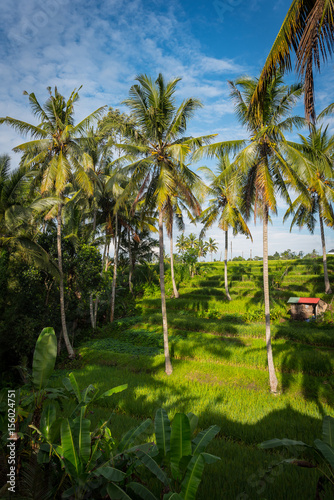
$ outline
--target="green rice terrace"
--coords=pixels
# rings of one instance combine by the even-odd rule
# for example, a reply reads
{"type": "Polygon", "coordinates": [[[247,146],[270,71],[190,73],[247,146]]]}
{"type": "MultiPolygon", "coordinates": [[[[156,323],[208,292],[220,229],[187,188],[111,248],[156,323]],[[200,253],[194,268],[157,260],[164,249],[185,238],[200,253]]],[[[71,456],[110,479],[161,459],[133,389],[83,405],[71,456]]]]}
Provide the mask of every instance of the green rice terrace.
{"type": "MultiPolygon", "coordinates": [[[[153,419],[158,408],[164,408],[171,420],[177,412],[192,412],[199,417],[198,428],[204,429],[216,423],[221,431],[206,450],[222,459],[206,468],[197,495],[197,499],[314,499],[319,475],[318,470],[279,464],[284,458],[294,458],[296,451],[289,452],[283,448],[264,450],[257,447],[261,442],[275,438],[287,438],[302,441],[311,445],[315,439],[321,437],[323,416],[334,415],[334,333],[332,308],[316,321],[302,322],[290,321],[287,302],[290,296],[319,297],[329,304],[333,297],[322,293],[324,288],[321,259],[290,261],[269,261],[273,353],[280,389],[279,396],[270,394],[268,384],[262,281],[262,262],[228,262],[229,289],[232,301],[226,299],[224,285],[224,267],[222,263],[202,263],[198,275],[179,283],[180,299],[167,298],[169,336],[173,373],[169,378],[164,371],[161,307],[158,284],[146,287],[143,297],[138,300],[135,314],[98,329],[93,340],[83,342],[79,348],[80,361],[74,361],[72,367],[63,366],[59,374],[74,372],[80,388],[92,384],[103,391],[121,384],[128,384],[127,390],[91,407],[90,419],[96,423],[113,412],[110,424],[112,436],[117,440],[128,430],[148,418],[153,419]]],[[[334,287],[334,258],[329,257],[329,278],[334,287]]],[[[323,498],[333,498],[333,492],[325,490],[323,498]]],[[[167,296],[173,294],[167,278],[167,296]]],[[[145,438],[149,442],[153,433],[153,426],[145,438]]]]}

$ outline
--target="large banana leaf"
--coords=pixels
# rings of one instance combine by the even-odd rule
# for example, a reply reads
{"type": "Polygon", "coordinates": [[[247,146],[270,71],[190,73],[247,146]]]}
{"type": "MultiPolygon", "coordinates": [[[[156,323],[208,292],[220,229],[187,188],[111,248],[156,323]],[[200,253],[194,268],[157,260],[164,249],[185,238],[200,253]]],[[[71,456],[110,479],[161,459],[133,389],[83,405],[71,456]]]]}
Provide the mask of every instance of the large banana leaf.
{"type": "Polygon", "coordinates": [[[151,425],[151,421],[152,420],[148,419],[143,422],[137,427],[130,430],[125,434],[120,443],[118,447],[119,452],[125,451],[130,446],[131,446],[135,439],[147,430],[147,428],[151,425]]]}
{"type": "Polygon", "coordinates": [[[306,444],[306,443],[285,438],[281,439],[280,439],[275,438],[270,440],[263,442],[259,445],[260,448],[265,449],[273,448],[281,446],[288,446],[286,447],[294,446],[298,446],[309,447],[311,446],[306,444]]]}
{"type": "Polygon", "coordinates": [[[45,437],[47,441],[51,441],[51,428],[56,419],[56,409],[55,405],[52,403],[46,406],[43,411],[41,416],[40,425],[40,430],[45,437]]]}
{"type": "Polygon", "coordinates": [[[95,388],[91,383],[90,385],[83,389],[81,393],[81,399],[83,403],[86,403],[90,402],[91,399],[88,395],[95,390],[95,388]]]}
{"type": "Polygon", "coordinates": [[[334,418],[330,416],[325,416],[323,420],[323,441],[333,448],[334,448],[334,418]]]}
{"type": "Polygon", "coordinates": [[[102,394],[103,395],[97,396],[98,397],[94,400],[99,400],[99,399],[113,395],[113,394],[121,392],[128,388],[128,384],[124,384],[110,389],[102,394]]]}
{"type": "Polygon", "coordinates": [[[105,478],[109,481],[121,482],[122,481],[126,478],[126,474],[123,472],[119,470],[109,466],[102,466],[97,469],[94,473],[97,476],[102,476],[105,478]]]}
{"type": "Polygon", "coordinates": [[[193,444],[193,453],[194,455],[199,454],[204,451],[207,446],[211,441],[218,433],[220,429],[217,425],[213,425],[208,428],[200,432],[192,442],[193,444]]]}
{"type": "Polygon", "coordinates": [[[186,475],[182,483],[181,488],[181,495],[184,500],[195,500],[198,487],[201,481],[202,476],[204,469],[205,463],[204,459],[201,454],[199,455],[193,456],[191,460],[188,465],[186,475]]]}
{"type": "Polygon", "coordinates": [[[117,485],[113,483],[109,483],[107,487],[107,492],[112,500],[131,500],[131,496],[130,498],[124,490],[123,490],[117,485]]]}
{"type": "Polygon", "coordinates": [[[212,464],[219,460],[221,460],[221,458],[217,456],[207,453],[203,452],[201,454],[206,464],[212,464]]]}
{"type": "Polygon", "coordinates": [[[191,412],[190,411],[187,415],[188,419],[189,419],[191,431],[191,434],[192,436],[197,427],[198,423],[198,417],[194,414],[191,412]]]}
{"type": "Polygon", "coordinates": [[[141,499],[144,500],[158,500],[156,496],[151,492],[143,485],[139,483],[131,482],[126,486],[130,489],[141,499]]]}
{"type": "Polygon", "coordinates": [[[181,459],[192,454],[191,441],[191,436],[190,423],[188,418],[186,414],[181,413],[177,413],[174,418],[172,426],[170,441],[170,458],[172,475],[176,479],[180,478],[180,471],[179,464],[181,459]]]}
{"type": "Polygon", "coordinates": [[[158,465],[153,458],[148,455],[148,454],[141,450],[136,451],[136,455],[143,464],[165,485],[168,486],[170,482],[168,478],[161,468],[158,465]]]}
{"type": "Polygon", "coordinates": [[[91,440],[90,427],[91,423],[89,419],[84,418],[86,407],[84,406],[80,408],[80,414],[73,422],[73,435],[76,448],[78,452],[79,458],[83,460],[84,464],[88,462],[91,454],[91,440]]]}
{"type": "Polygon", "coordinates": [[[57,353],[57,342],[54,329],[49,327],[50,328],[44,328],[38,338],[36,344],[33,358],[32,381],[34,387],[38,390],[46,387],[48,380],[54,369],[57,353]]]}
{"type": "Polygon", "coordinates": [[[79,476],[83,469],[82,465],[83,465],[78,454],[77,450],[75,446],[75,441],[73,433],[68,419],[64,419],[61,425],[61,449],[62,457],[70,475],[79,476]]]}
{"type": "Polygon", "coordinates": [[[74,392],[75,395],[79,403],[83,402],[82,401],[81,393],[77,382],[74,374],[71,371],[68,378],[63,378],[63,383],[66,389],[70,392],[74,392]]]}
{"type": "Polygon", "coordinates": [[[160,408],[156,412],[154,424],[155,428],[155,433],[156,441],[159,451],[163,456],[167,456],[166,455],[170,449],[170,439],[171,431],[170,422],[167,413],[164,409],[160,408]]]}
{"type": "Polygon", "coordinates": [[[329,445],[318,439],[317,438],[314,442],[314,443],[316,447],[321,453],[325,459],[330,465],[333,469],[334,467],[334,448],[329,445]]]}

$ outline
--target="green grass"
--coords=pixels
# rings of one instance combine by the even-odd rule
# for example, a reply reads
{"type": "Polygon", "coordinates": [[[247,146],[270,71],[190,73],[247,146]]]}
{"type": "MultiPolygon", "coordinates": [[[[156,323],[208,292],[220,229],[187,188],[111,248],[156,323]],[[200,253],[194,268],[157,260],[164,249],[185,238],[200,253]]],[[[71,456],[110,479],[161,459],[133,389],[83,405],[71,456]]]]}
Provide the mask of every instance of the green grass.
{"type": "MultiPolygon", "coordinates": [[[[315,323],[291,322],[287,314],[287,300],[290,295],[310,295],[319,290],[318,296],[329,302],[330,297],[323,293],[323,277],[314,274],[321,270],[321,262],[317,260],[304,263],[289,261],[270,261],[270,269],[273,276],[286,272],[279,287],[271,291],[273,311],[277,311],[277,320],[272,326],[274,360],[282,394],[275,396],[269,394],[263,312],[261,262],[229,262],[229,279],[232,302],[226,301],[223,276],[224,268],[222,263],[204,264],[205,272],[180,286],[180,299],[167,299],[170,344],[174,371],[170,377],[165,376],[162,336],[160,299],[146,296],[138,303],[138,316],[118,321],[99,330],[97,338],[82,345],[80,367],[74,371],[81,387],[91,384],[102,390],[127,382],[129,389],[92,408],[91,419],[94,424],[112,414],[111,427],[114,438],[119,439],[124,432],[147,417],[153,418],[158,407],[164,407],[172,419],[176,412],[192,412],[198,415],[201,429],[213,424],[219,425],[221,430],[208,451],[219,456],[223,459],[206,470],[197,499],[258,499],[277,500],[314,499],[318,472],[285,466],[270,467],[289,455],[284,451],[266,452],[257,448],[259,442],[276,437],[286,437],[312,443],[314,439],[321,436],[321,425],[324,414],[334,415],[334,330],[332,322],[315,323]]],[[[334,499],[334,492],[327,492],[324,499],[334,499]]],[[[329,259],[329,270],[334,270],[334,259],[329,259]]],[[[145,439],[152,439],[152,429],[145,439]]]]}

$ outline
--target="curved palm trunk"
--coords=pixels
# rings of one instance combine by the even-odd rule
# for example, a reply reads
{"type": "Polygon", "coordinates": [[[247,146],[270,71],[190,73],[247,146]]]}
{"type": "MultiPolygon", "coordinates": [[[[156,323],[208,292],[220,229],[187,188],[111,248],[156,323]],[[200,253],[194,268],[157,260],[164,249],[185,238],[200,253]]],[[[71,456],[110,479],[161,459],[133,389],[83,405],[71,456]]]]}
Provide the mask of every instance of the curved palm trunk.
{"type": "Polygon", "coordinates": [[[69,339],[66,324],[65,308],[64,299],[64,285],[63,274],[62,259],[61,236],[62,212],[62,206],[60,203],[58,207],[57,222],[57,245],[58,259],[58,263],[60,278],[59,286],[60,294],[60,308],[61,316],[62,332],[67,351],[70,358],[74,358],[75,354],[69,339]]]}
{"type": "Polygon", "coordinates": [[[177,289],[175,279],[174,272],[174,268],[173,249],[173,224],[171,225],[170,238],[170,244],[171,264],[171,275],[173,288],[174,298],[179,298],[179,293],[177,289]]]}
{"type": "Polygon", "coordinates": [[[330,285],[328,274],[327,264],[326,249],[325,239],[323,221],[322,217],[319,209],[319,216],[320,226],[321,238],[323,257],[324,276],[325,288],[325,293],[329,294],[333,293],[332,292],[330,285]]]}
{"type": "Polygon", "coordinates": [[[170,358],[168,340],[168,326],[167,321],[166,300],[165,293],[164,270],[164,258],[163,235],[163,213],[161,209],[159,212],[159,262],[160,278],[161,300],[162,313],[163,331],[164,348],[165,362],[165,371],[168,376],[172,373],[172,366],[170,358]]]}
{"type": "Polygon", "coordinates": [[[267,354],[269,375],[270,389],[272,393],[276,393],[278,384],[277,378],[275,373],[275,369],[273,361],[272,347],[271,342],[270,317],[269,289],[268,255],[268,207],[267,204],[264,208],[263,225],[263,281],[264,291],[265,313],[266,337],[267,354]]]}
{"type": "Polygon", "coordinates": [[[112,286],[111,307],[110,322],[112,323],[114,319],[115,303],[116,288],[117,272],[118,257],[119,245],[120,238],[118,236],[118,216],[116,212],[115,217],[115,240],[114,261],[114,268],[112,286]]]}
{"type": "Polygon", "coordinates": [[[228,230],[226,230],[225,233],[225,249],[224,268],[224,273],[225,289],[226,295],[229,301],[230,299],[231,301],[231,297],[229,293],[228,286],[227,266],[228,250],[228,230]]]}

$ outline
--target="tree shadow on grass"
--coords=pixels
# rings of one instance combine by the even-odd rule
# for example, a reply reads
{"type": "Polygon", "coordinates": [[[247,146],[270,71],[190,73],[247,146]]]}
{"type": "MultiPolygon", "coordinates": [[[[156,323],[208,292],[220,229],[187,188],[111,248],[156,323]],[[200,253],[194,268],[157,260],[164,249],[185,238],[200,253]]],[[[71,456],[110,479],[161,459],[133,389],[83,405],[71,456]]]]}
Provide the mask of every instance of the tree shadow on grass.
{"type": "MultiPolygon", "coordinates": [[[[313,402],[318,408],[321,415],[324,415],[323,402],[334,409],[334,388],[333,367],[331,361],[334,351],[329,351],[312,346],[289,342],[282,344],[273,343],[273,351],[274,363],[281,373],[281,389],[283,393],[287,393],[292,390],[306,401],[313,402]]],[[[265,345],[262,349],[256,348],[248,352],[257,352],[261,350],[265,354],[265,345]]]]}
{"type": "MultiPolygon", "coordinates": [[[[145,358],[145,362],[138,357],[119,358],[114,355],[103,367],[102,379],[100,374],[96,383],[94,366],[85,377],[102,390],[106,390],[106,378],[114,385],[127,382],[129,386],[127,390],[110,398],[104,403],[106,412],[114,411],[140,419],[149,417],[153,419],[157,409],[163,406],[172,419],[176,412],[195,412],[199,418],[199,427],[203,429],[215,424],[221,428],[219,439],[214,441],[208,451],[220,455],[223,459],[205,474],[197,500],[228,498],[235,499],[241,494],[249,495],[240,497],[250,499],[262,498],[260,492],[261,481],[265,481],[265,497],[269,500],[293,500],[297,498],[313,499],[318,475],[312,471],[304,477],[302,472],[293,468],[285,471],[273,482],[263,479],[262,471],[273,462],[279,462],[283,455],[257,450],[256,445],[268,439],[286,437],[312,444],[314,439],[321,436],[321,417],[311,416],[306,412],[296,411],[283,396],[272,396],[262,390],[241,388],[241,392],[235,391],[235,400],[231,400],[232,392],[208,373],[200,382],[189,372],[187,377],[180,378],[178,383],[172,382],[184,362],[174,360],[174,374],[169,377],[160,375],[164,367],[164,359],[145,358]],[[235,418],[228,416],[234,414],[235,418]]],[[[77,376],[80,386],[84,385],[81,377],[77,376]]],[[[99,412],[104,408],[99,405],[99,412]]],[[[304,396],[301,394],[301,403],[304,396]]]]}

